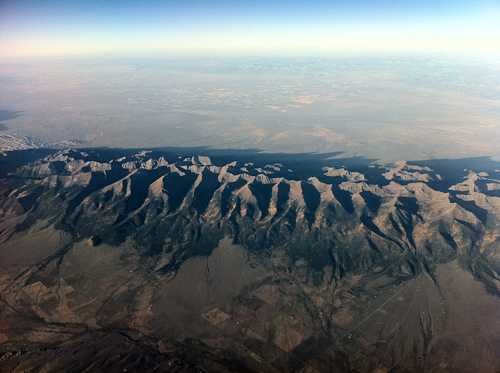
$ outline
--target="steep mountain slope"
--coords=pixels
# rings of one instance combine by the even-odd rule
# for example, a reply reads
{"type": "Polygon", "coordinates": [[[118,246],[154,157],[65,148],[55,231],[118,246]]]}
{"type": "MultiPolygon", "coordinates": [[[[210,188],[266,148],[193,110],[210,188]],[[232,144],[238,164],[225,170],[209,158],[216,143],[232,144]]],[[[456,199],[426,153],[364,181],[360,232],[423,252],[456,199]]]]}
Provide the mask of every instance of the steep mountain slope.
{"type": "Polygon", "coordinates": [[[0,338],[3,363],[9,369],[21,371],[39,366],[54,371],[64,366],[76,371],[124,370],[140,363],[167,370],[176,370],[241,371],[388,371],[426,370],[447,371],[494,371],[500,367],[500,321],[500,173],[494,169],[457,169],[418,162],[358,168],[330,167],[298,171],[280,163],[222,162],[202,156],[181,157],[144,151],[123,156],[117,152],[64,150],[16,169],[1,181],[0,264],[2,300],[0,338]],[[107,349],[102,346],[102,338],[110,339],[107,349]]]}

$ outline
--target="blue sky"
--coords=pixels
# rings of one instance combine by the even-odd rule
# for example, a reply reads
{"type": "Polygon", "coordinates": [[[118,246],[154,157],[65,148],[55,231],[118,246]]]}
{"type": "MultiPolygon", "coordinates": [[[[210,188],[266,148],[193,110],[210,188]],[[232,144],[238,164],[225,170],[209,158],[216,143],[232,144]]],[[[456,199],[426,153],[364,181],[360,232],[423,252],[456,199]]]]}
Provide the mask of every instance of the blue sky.
{"type": "Polygon", "coordinates": [[[67,55],[96,53],[217,55],[260,54],[326,55],[341,52],[373,52],[500,51],[500,1],[496,0],[413,0],[308,1],[216,0],[211,1],[185,0],[156,1],[72,0],[0,0],[0,57],[67,55]]]}

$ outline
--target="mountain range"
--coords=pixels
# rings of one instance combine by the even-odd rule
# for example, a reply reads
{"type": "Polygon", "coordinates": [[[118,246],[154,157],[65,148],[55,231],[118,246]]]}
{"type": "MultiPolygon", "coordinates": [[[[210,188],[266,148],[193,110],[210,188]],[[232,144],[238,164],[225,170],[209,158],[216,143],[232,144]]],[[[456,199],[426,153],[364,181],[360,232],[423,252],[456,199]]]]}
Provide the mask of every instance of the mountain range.
{"type": "MultiPolygon", "coordinates": [[[[4,168],[0,182],[0,364],[8,371],[180,371],[319,372],[498,371],[500,364],[500,176],[499,164],[488,160],[435,160],[382,165],[374,163],[295,162],[292,157],[223,157],[155,151],[127,151],[116,149],[68,149],[4,168]]],[[[1,163],[6,166],[15,154],[7,152],[1,163]]]]}

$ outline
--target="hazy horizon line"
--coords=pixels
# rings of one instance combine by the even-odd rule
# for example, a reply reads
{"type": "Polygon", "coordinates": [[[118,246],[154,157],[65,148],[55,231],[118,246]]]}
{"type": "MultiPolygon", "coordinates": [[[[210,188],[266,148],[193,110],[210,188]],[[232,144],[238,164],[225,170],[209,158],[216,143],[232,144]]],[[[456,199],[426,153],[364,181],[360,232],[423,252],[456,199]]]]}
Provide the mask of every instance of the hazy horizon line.
{"type": "Polygon", "coordinates": [[[320,53],[296,53],[292,52],[280,53],[257,52],[241,53],[219,53],[215,52],[207,53],[161,52],[140,53],[130,52],[79,53],[43,55],[15,56],[0,56],[0,61],[9,62],[7,61],[37,60],[83,59],[92,58],[107,58],[158,59],[190,59],[194,60],[201,59],[257,59],[261,58],[284,59],[330,59],[351,57],[362,58],[398,56],[397,57],[405,56],[409,57],[414,56],[441,57],[469,57],[476,58],[487,57],[500,58],[500,50],[483,50],[479,51],[475,50],[439,51],[438,50],[426,51],[377,50],[373,51],[343,51],[320,53]]]}

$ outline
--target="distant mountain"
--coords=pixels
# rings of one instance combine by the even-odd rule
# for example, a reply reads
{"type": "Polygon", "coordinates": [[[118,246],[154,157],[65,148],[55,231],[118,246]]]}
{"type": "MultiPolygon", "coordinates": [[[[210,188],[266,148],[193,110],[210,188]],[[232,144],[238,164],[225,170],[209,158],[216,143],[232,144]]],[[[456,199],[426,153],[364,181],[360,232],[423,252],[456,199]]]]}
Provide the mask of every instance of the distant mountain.
{"type": "MultiPolygon", "coordinates": [[[[0,135],[0,154],[4,154],[7,152],[16,150],[37,149],[42,149],[46,148],[53,149],[64,149],[72,146],[76,146],[81,145],[81,141],[72,140],[68,140],[52,143],[47,143],[43,141],[35,139],[20,133],[12,133],[10,134],[0,135]]],[[[1,109],[0,111],[0,119],[2,116],[1,109]]],[[[0,122],[0,126],[2,125],[0,122]]]]}
{"type": "Polygon", "coordinates": [[[361,168],[330,166],[298,170],[283,161],[261,165],[251,161],[222,162],[199,154],[187,157],[143,151],[135,154],[96,150],[78,151],[69,148],[20,167],[0,180],[1,297],[0,350],[6,370],[88,371],[159,370],[168,371],[428,371],[497,371],[500,367],[500,194],[500,171],[447,166],[445,162],[397,162],[387,166],[371,165],[361,168]]]}

